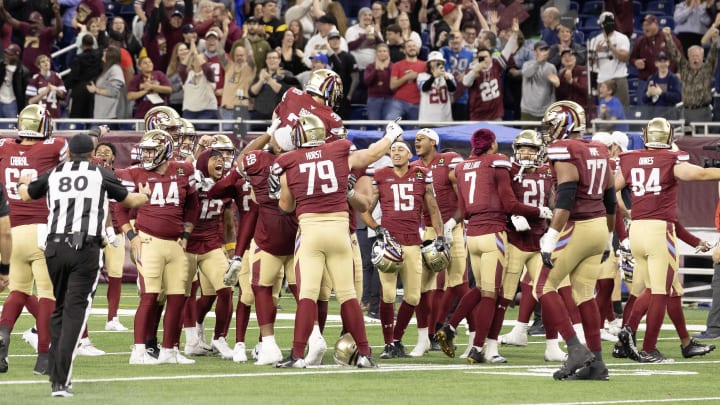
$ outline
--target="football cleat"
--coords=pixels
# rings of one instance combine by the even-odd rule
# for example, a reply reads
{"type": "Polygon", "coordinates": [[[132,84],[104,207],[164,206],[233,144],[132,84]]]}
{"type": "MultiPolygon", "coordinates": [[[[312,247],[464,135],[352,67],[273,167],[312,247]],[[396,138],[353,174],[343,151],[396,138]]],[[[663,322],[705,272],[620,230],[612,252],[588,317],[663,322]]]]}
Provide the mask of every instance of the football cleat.
{"type": "MultiPolygon", "coordinates": [[[[258,365],[271,365],[283,361],[282,353],[280,349],[276,343],[272,342],[263,342],[262,347],[258,354],[257,361],[253,364],[258,365]]],[[[305,363],[303,358],[303,368],[305,367],[305,363]]]]}
{"type": "Polygon", "coordinates": [[[586,346],[582,345],[576,345],[568,348],[568,356],[560,369],[554,373],[553,378],[557,380],[563,380],[568,378],[576,372],[580,368],[589,366],[595,359],[594,355],[590,352],[586,346]]]}
{"type": "Polygon", "coordinates": [[[189,359],[180,353],[177,347],[175,347],[170,349],[162,347],[160,350],[159,356],[157,360],[158,364],[180,364],[184,365],[189,364],[194,364],[196,360],[189,359]]]}
{"type": "Polygon", "coordinates": [[[380,356],[381,359],[391,359],[396,357],[395,352],[395,348],[393,344],[385,344],[384,349],[380,356]]]}
{"type": "Polygon", "coordinates": [[[418,336],[418,342],[413,349],[409,354],[410,357],[422,357],[425,353],[429,351],[430,347],[430,340],[428,335],[424,334],[423,336],[418,336]]]}
{"type": "Polygon", "coordinates": [[[229,347],[226,341],[225,337],[220,337],[217,339],[212,340],[212,348],[216,350],[220,355],[222,359],[233,359],[234,353],[229,347]]]}
{"type": "Polygon", "coordinates": [[[143,347],[138,348],[138,347],[133,345],[131,352],[131,355],[129,360],[129,364],[134,365],[151,365],[158,364],[158,360],[154,357],[143,347]]]}
{"type": "Polygon", "coordinates": [[[693,335],[694,338],[701,339],[715,339],[720,338],[720,332],[716,332],[707,330],[700,333],[693,335]]]}
{"type": "Polygon", "coordinates": [[[0,327],[0,372],[4,373],[7,372],[9,367],[8,362],[8,350],[10,342],[10,332],[9,328],[4,327],[0,327]]]}
{"type": "Polygon", "coordinates": [[[453,343],[454,338],[456,334],[450,325],[446,324],[440,329],[436,333],[436,337],[441,346],[441,350],[449,357],[454,358],[455,356],[455,347],[453,343]]]}
{"type": "Polygon", "coordinates": [[[470,364],[474,364],[485,363],[486,361],[485,356],[482,350],[478,350],[476,347],[472,347],[468,355],[467,359],[467,363],[470,364]]]}
{"type": "Polygon", "coordinates": [[[315,331],[315,329],[311,334],[308,341],[308,352],[305,361],[306,365],[313,366],[321,365],[324,355],[327,350],[327,344],[319,330],[315,331]]]}
{"type": "Polygon", "coordinates": [[[291,353],[289,356],[275,363],[275,368],[306,368],[306,364],[304,358],[295,358],[291,353]]]}
{"type": "Polygon", "coordinates": [[[615,358],[627,358],[629,357],[627,352],[623,344],[619,342],[613,346],[613,350],[612,355],[615,358]]]}
{"type": "Polygon", "coordinates": [[[118,317],[114,317],[114,318],[106,323],[105,328],[106,331],[128,331],[129,329],[122,324],[119,320],[118,317]]]}
{"type": "Polygon", "coordinates": [[[441,348],[439,343],[437,339],[435,334],[431,334],[430,336],[429,334],[430,344],[430,351],[441,351],[441,348]]]}
{"type": "Polygon", "coordinates": [[[561,362],[567,360],[567,354],[561,350],[558,345],[553,345],[555,346],[546,347],[544,354],[544,360],[548,362],[561,362]]]}
{"type": "Polygon", "coordinates": [[[395,352],[395,358],[399,358],[410,357],[406,354],[404,346],[401,342],[402,341],[395,341],[393,344],[395,352]]]}
{"type": "Polygon", "coordinates": [[[157,341],[153,340],[154,341],[146,342],[146,351],[149,356],[155,358],[156,360],[159,356],[160,351],[160,347],[158,346],[157,341]]]}
{"type": "Polygon", "coordinates": [[[183,352],[185,356],[203,356],[212,355],[213,351],[212,347],[205,345],[200,342],[188,343],[186,342],[183,352]]]}
{"type": "Polygon", "coordinates": [[[245,343],[243,342],[237,342],[234,347],[233,350],[233,356],[232,358],[234,362],[246,362],[248,359],[246,354],[246,350],[245,343]]]}
{"type": "Polygon", "coordinates": [[[52,383],[51,388],[51,397],[73,397],[74,394],[69,385],[64,385],[60,383],[52,383]]]}
{"type": "Polygon", "coordinates": [[[528,346],[528,336],[525,327],[515,326],[508,334],[502,335],[498,338],[499,343],[506,345],[519,346],[528,346]]]}
{"type": "Polygon", "coordinates": [[[372,358],[371,356],[359,355],[357,361],[357,367],[360,368],[378,368],[378,366],[372,358]]]}
{"type": "Polygon", "coordinates": [[[600,334],[601,340],[612,342],[617,342],[618,340],[617,336],[614,335],[604,329],[600,329],[600,334]]]}
{"type": "Polygon", "coordinates": [[[38,353],[36,361],[33,372],[36,375],[48,375],[49,361],[49,353],[38,353]]]}
{"type": "Polygon", "coordinates": [[[33,347],[34,351],[37,352],[38,342],[38,334],[36,328],[32,327],[27,330],[23,332],[22,337],[23,341],[24,341],[28,344],[33,347]]]}
{"type": "Polygon", "coordinates": [[[635,361],[640,361],[640,355],[635,343],[635,337],[632,331],[629,326],[624,326],[618,334],[618,340],[622,345],[628,358],[635,361]]]}
{"type": "Polygon", "coordinates": [[[491,363],[507,363],[507,359],[500,355],[498,351],[497,340],[486,339],[485,345],[483,351],[482,351],[485,358],[486,362],[491,363]]]}
{"type": "Polygon", "coordinates": [[[642,351],[639,352],[639,363],[674,363],[674,360],[667,358],[659,352],[660,351],[656,349],[650,352],[642,351]]]}
{"type": "Polygon", "coordinates": [[[609,333],[615,336],[617,336],[622,327],[622,320],[621,318],[617,318],[612,321],[608,322],[608,324],[607,329],[609,333]]]}
{"type": "Polygon", "coordinates": [[[252,351],[251,352],[251,357],[255,360],[257,360],[259,356],[259,354],[262,349],[262,342],[258,342],[254,347],[252,351]]]}
{"type": "Polygon", "coordinates": [[[76,355],[81,356],[101,356],[106,354],[105,352],[95,347],[92,343],[89,338],[82,338],[76,350],[76,355]]]}
{"type": "Polygon", "coordinates": [[[697,356],[702,356],[709,353],[714,350],[715,350],[716,346],[712,344],[704,344],[691,339],[690,343],[684,347],[681,346],[681,351],[684,358],[689,358],[697,356]]]}
{"type": "Polygon", "coordinates": [[[466,347],[465,351],[459,357],[459,358],[464,359],[468,358],[469,353],[473,346],[473,344],[474,338],[476,333],[473,331],[474,332],[469,332],[468,338],[469,336],[468,344],[466,347]]]}
{"type": "Polygon", "coordinates": [[[572,375],[568,377],[568,380],[589,380],[608,381],[609,379],[608,370],[604,362],[600,360],[596,360],[591,363],[590,366],[580,368],[572,375]]]}
{"type": "Polygon", "coordinates": [[[541,318],[535,318],[534,322],[533,323],[530,327],[527,332],[528,335],[533,336],[545,336],[545,331],[543,323],[541,318]]]}

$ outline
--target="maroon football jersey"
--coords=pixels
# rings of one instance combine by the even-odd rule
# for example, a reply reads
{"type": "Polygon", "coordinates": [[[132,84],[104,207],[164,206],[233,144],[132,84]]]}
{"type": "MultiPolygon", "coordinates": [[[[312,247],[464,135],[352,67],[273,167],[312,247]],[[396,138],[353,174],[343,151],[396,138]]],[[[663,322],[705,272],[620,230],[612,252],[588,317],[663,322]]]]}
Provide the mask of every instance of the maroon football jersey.
{"type": "Polygon", "coordinates": [[[24,34],[24,41],[22,57],[22,64],[27,67],[31,74],[39,73],[39,69],[35,63],[37,58],[41,55],[50,55],[52,52],[52,47],[55,42],[55,38],[54,27],[47,27],[36,33],[31,33],[32,29],[28,22],[20,21],[19,31],[24,34]]]}
{"type": "MultiPolygon", "coordinates": [[[[212,56],[206,56],[207,63],[208,63],[214,75],[216,85],[219,87],[225,82],[225,72],[221,62],[218,54],[212,56]]],[[[218,105],[221,105],[221,101],[222,95],[216,96],[218,105]]],[[[223,52],[223,49],[218,49],[218,52],[223,52]]]]}
{"type": "Polygon", "coordinates": [[[203,254],[222,247],[225,241],[224,220],[224,210],[230,208],[230,199],[209,198],[208,191],[214,184],[214,182],[208,182],[206,178],[201,180],[196,179],[200,212],[190,237],[188,241],[186,251],[190,253],[203,254]]]}
{"type": "Polygon", "coordinates": [[[250,183],[259,207],[259,214],[253,238],[260,249],[276,256],[292,255],[294,251],[294,239],[296,235],[298,226],[297,217],[290,215],[282,215],[278,206],[278,200],[270,198],[269,193],[268,178],[277,156],[266,151],[256,150],[244,154],[242,158],[242,167],[250,183]]]}
{"type": "Polygon", "coordinates": [[[258,215],[258,206],[252,199],[251,195],[252,190],[250,185],[237,170],[230,170],[228,174],[217,182],[208,192],[208,198],[229,198],[234,200],[237,208],[237,222],[236,243],[235,256],[242,256],[249,247],[254,233],[258,215]]]}
{"type": "Polygon", "coordinates": [[[477,236],[506,230],[506,220],[509,213],[531,217],[539,216],[539,208],[524,205],[516,199],[511,186],[510,170],[512,165],[507,157],[501,154],[488,154],[479,156],[474,156],[457,165],[455,169],[459,199],[459,204],[464,217],[469,220],[467,231],[467,236],[477,236]]]}
{"type": "Polygon", "coordinates": [[[286,174],[287,183],[296,200],[296,215],[299,216],[306,213],[334,213],[347,212],[347,201],[346,196],[349,172],[348,158],[352,144],[349,140],[342,139],[337,141],[312,148],[303,148],[280,155],[273,166],[273,172],[277,175],[286,174]]]}
{"type": "Polygon", "coordinates": [[[675,152],[667,150],[638,150],[620,154],[620,169],[631,192],[632,209],[631,214],[633,220],[640,219],[654,219],[672,222],[678,222],[677,215],[677,193],[678,183],[674,174],[674,168],[676,164],[689,161],[689,155],[682,151],[675,152]]]}
{"type": "MultiPolygon", "coordinates": [[[[51,71],[49,77],[45,77],[39,73],[35,74],[29,81],[26,90],[26,97],[29,98],[37,96],[39,92],[43,91],[50,85],[57,87],[59,91],[66,93],[64,83],[60,76],[56,73],[51,71]]],[[[60,118],[60,108],[58,96],[56,91],[51,91],[44,95],[37,104],[45,105],[52,118],[60,118]]]]}
{"type": "MultiPolygon", "coordinates": [[[[149,183],[151,191],[150,201],[137,209],[135,228],[158,238],[169,240],[179,239],[182,234],[184,222],[196,223],[199,205],[193,166],[189,163],[173,161],[169,161],[167,169],[162,175],[154,171],[150,171],[138,166],[116,171],[117,176],[130,192],[135,192],[138,184],[149,183]]],[[[127,210],[119,206],[116,212],[119,216],[118,219],[123,223],[127,223],[127,210]]]]}
{"type": "Polygon", "coordinates": [[[13,227],[21,225],[47,223],[48,217],[47,201],[43,199],[26,202],[22,201],[17,191],[17,183],[21,176],[30,172],[34,178],[56,166],[65,159],[67,151],[67,143],[64,138],[58,138],[43,139],[32,145],[21,145],[18,141],[8,138],[0,139],[0,173],[2,173],[2,182],[6,188],[10,209],[10,220],[13,227]]]}
{"type": "Polygon", "coordinates": [[[470,120],[484,120],[486,121],[502,119],[504,114],[503,97],[503,76],[505,68],[505,60],[501,57],[493,58],[491,69],[479,72],[469,90],[470,120]]]}
{"type": "MultiPolygon", "coordinates": [[[[449,174],[455,167],[459,163],[464,159],[457,152],[447,152],[445,153],[437,153],[428,166],[424,165],[421,159],[412,162],[411,166],[425,167],[432,173],[433,185],[438,206],[442,217],[442,221],[446,222],[453,217],[458,207],[457,195],[449,178],[449,174]]],[[[423,224],[427,227],[432,227],[429,212],[426,210],[423,217],[423,224]]]]}
{"type": "Polygon", "coordinates": [[[565,162],[572,163],[577,169],[579,176],[574,204],[570,214],[570,220],[586,220],[606,215],[603,197],[607,181],[613,181],[608,150],[605,146],[597,142],[579,139],[564,139],[553,142],[548,148],[548,159],[552,162],[565,162]]]}
{"type": "Polygon", "coordinates": [[[433,175],[428,169],[418,166],[411,166],[405,175],[399,177],[392,168],[383,168],[376,171],[372,183],[377,187],[379,194],[379,201],[382,214],[382,226],[402,245],[420,245],[422,241],[419,232],[422,216],[426,186],[433,184],[433,175]]]}
{"type": "MultiPolygon", "coordinates": [[[[532,172],[523,171],[522,176],[517,176],[520,170],[520,166],[513,164],[511,171],[512,187],[515,197],[521,202],[526,205],[536,207],[545,206],[549,206],[549,200],[555,181],[554,173],[550,165],[546,164],[536,169],[532,172]]],[[[517,232],[511,227],[507,231],[508,242],[520,249],[527,252],[540,251],[539,240],[545,232],[548,226],[546,220],[538,217],[526,217],[531,228],[529,231],[517,232]]]]}
{"type": "Polygon", "coordinates": [[[284,94],[282,100],[275,108],[274,113],[281,121],[281,126],[288,126],[292,127],[300,115],[313,114],[322,120],[325,125],[326,131],[326,141],[331,142],[338,139],[338,134],[345,131],[342,120],[330,107],[315,101],[310,94],[296,88],[290,88],[284,94]]]}

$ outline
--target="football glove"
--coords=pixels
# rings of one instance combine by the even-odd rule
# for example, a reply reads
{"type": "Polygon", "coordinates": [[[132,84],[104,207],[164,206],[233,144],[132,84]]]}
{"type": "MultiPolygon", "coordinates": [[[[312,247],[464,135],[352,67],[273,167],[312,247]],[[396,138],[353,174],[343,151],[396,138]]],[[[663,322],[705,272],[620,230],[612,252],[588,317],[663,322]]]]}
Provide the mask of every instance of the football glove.
{"type": "Polygon", "coordinates": [[[396,122],[392,122],[387,125],[383,136],[389,139],[391,143],[392,143],[400,139],[403,133],[403,129],[396,122]]]}
{"type": "Polygon", "coordinates": [[[609,234],[607,244],[602,256],[601,261],[601,263],[603,263],[608,259],[610,255],[613,250],[613,242],[614,234],[613,232],[609,232],[609,234]]]}
{"type": "Polygon", "coordinates": [[[386,229],[380,225],[373,229],[376,233],[376,239],[381,242],[383,242],[385,241],[385,237],[387,233],[386,229]]]}
{"type": "Polygon", "coordinates": [[[114,247],[118,247],[120,244],[120,238],[118,238],[114,231],[114,228],[111,226],[106,228],[105,233],[108,244],[112,245],[114,247]]]}
{"type": "Polygon", "coordinates": [[[357,178],[354,174],[350,174],[348,177],[348,186],[347,190],[346,195],[348,198],[353,196],[355,194],[354,187],[356,183],[357,179],[357,178]]]}
{"type": "Polygon", "coordinates": [[[717,241],[713,242],[705,241],[701,241],[695,249],[695,253],[702,253],[707,252],[716,246],[718,242],[717,241]]]}
{"type": "Polygon", "coordinates": [[[270,135],[271,136],[273,136],[281,124],[281,119],[277,118],[272,121],[270,126],[266,129],[266,133],[270,135]]]}
{"type": "Polygon", "coordinates": [[[279,199],[281,186],[280,185],[280,181],[278,176],[273,174],[270,174],[268,178],[269,193],[269,197],[272,199],[279,199]]]}
{"type": "Polygon", "coordinates": [[[543,206],[539,207],[539,217],[543,219],[552,219],[553,215],[553,211],[548,207],[543,206]]]}
{"type": "Polygon", "coordinates": [[[530,230],[531,228],[527,220],[524,216],[515,215],[511,215],[511,220],[512,224],[517,232],[522,232],[530,230]]]}
{"type": "Polygon", "coordinates": [[[228,267],[224,275],[223,281],[224,285],[230,287],[234,287],[238,282],[238,277],[241,270],[242,264],[242,257],[238,256],[234,256],[229,262],[228,267]]]}
{"type": "Polygon", "coordinates": [[[624,238],[620,243],[620,247],[625,250],[628,251],[630,251],[630,245],[629,238],[624,238]]]}
{"type": "Polygon", "coordinates": [[[540,242],[540,248],[542,260],[545,265],[550,268],[553,268],[554,265],[551,259],[551,256],[557,244],[557,240],[559,235],[559,232],[552,228],[548,228],[545,234],[541,237],[540,242]]]}
{"type": "Polygon", "coordinates": [[[622,277],[627,283],[632,283],[633,279],[635,260],[630,251],[623,248],[619,248],[617,252],[620,258],[619,265],[622,272],[622,277]]]}
{"type": "Polygon", "coordinates": [[[453,243],[453,237],[452,233],[454,228],[457,224],[456,220],[454,218],[450,218],[443,226],[445,242],[449,245],[453,243]]]}

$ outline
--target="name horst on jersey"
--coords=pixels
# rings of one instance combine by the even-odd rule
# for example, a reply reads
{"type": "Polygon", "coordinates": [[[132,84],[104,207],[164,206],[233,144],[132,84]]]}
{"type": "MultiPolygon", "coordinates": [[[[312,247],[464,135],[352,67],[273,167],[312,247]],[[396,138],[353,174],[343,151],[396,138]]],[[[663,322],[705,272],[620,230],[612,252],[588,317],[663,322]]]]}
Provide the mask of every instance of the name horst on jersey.
{"type": "Polygon", "coordinates": [[[310,151],[306,152],[306,159],[308,160],[312,160],[321,159],[322,157],[322,151],[320,150],[313,150],[315,151],[310,151]]]}
{"type": "Polygon", "coordinates": [[[20,166],[29,166],[26,156],[11,156],[10,159],[10,165],[15,167],[20,166]]]}

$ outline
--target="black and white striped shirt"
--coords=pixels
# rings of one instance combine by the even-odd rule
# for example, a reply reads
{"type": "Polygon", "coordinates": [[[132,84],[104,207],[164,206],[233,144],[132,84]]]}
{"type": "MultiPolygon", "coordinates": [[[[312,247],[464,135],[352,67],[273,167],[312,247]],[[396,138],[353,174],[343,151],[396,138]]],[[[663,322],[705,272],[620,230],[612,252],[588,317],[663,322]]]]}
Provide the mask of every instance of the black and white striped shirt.
{"type": "Polygon", "coordinates": [[[86,161],[67,161],[42,175],[28,185],[28,193],[32,199],[37,199],[46,196],[49,210],[48,219],[48,233],[69,235],[80,231],[89,237],[102,237],[108,213],[109,199],[121,201],[126,198],[128,191],[120,182],[111,171],[86,161]]]}

